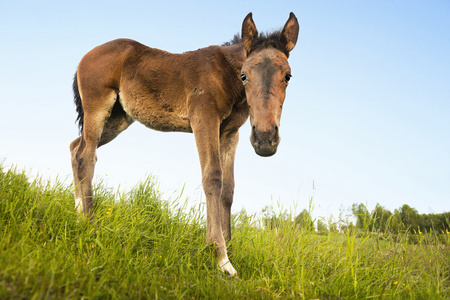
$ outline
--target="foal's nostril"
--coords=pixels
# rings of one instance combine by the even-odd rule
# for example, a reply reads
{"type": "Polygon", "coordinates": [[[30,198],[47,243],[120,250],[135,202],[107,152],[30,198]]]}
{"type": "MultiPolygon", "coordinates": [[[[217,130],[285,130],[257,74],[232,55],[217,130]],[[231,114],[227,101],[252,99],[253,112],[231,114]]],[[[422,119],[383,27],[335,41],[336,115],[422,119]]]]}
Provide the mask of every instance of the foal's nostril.
{"type": "Polygon", "coordinates": [[[255,130],[256,128],[256,126],[254,124],[252,127],[252,130],[255,130]]]}
{"type": "Polygon", "coordinates": [[[277,133],[278,129],[278,126],[276,125],[275,124],[274,129],[277,133]]]}

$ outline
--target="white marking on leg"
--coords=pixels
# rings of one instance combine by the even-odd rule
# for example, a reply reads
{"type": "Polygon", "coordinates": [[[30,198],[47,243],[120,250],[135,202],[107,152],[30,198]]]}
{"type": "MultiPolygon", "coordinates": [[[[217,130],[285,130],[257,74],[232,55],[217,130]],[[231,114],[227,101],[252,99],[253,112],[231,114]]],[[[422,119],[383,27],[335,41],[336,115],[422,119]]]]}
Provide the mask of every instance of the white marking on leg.
{"type": "Polygon", "coordinates": [[[230,275],[231,276],[235,276],[237,275],[237,271],[234,268],[229,260],[227,255],[225,255],[225,257],[220,260],[219,263],[219,267],[221,271],[230,275]]]}
{"type": "Polygon", "coordinates": [[[77,212],[81,214],[83,212],[82,203],[82,199],[80,198],[75,198],[75,208],[77,211],[77,212]]]}

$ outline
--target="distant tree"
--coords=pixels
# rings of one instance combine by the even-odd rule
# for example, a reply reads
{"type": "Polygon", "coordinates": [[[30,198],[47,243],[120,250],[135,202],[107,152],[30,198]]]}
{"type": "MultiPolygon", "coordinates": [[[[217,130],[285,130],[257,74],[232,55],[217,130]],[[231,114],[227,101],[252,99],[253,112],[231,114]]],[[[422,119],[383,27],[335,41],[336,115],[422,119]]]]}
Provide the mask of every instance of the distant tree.
{"type": "Polygon", "coordinates": [[[331,214],[327,220],[328,227],[328,231],[333,233],[338,232],[338,225],[337,221],[334,220],[333,215],[332,216],[331,214]]]}
{"type": "Polygon", "coordinates": [[[394,233],[398,233],[405,230],[406,228],[407,227],[403,224],[401,216],[399,210],[395,209],[393,213],[388,221],[388,228],[390,232],[394,233]]]}
{"type": "Polygon", "coordinates": [[[402,222],[406,227],[416,231],[419,229],[419,215],[416,209],[412,208],[408,205],[404,204],[399,210],[400,215],[402,220],[402,222]]]}
{"type": "Polygon", "coordinates": [[[370,216],[366,207],[363,203],[357,204],[355,202],[352,206],[352,212],[356,219],[356,227],[360,229],[363,229],[368,226],[368,222],[370,216]]]}
{"type": "Polygon", "coordinates": [[[328,226],[328,230],[332,233],[338,232],[338,227],[336,222],[329,222],[328,226]]]}
{"type": "Polygon", "coordinates": [[[350,223],[343,225],[341,225],[340,229],[342,232],[351,234],[355,232],[357,228],[357,226],[352,223],[354,222],[350,222],[350,223]]]}
{"type": "Polygon", "coordinates": [[[310,214],[308,210],[304,209],[295,219],[295,224],[301,228],[305,229],[309,231],[314,231],[314,224],[310,214]]]}
{"type": "Polygon", "coordinates": [[[278,228],[283,224],[288,224],[286,223],[292,224],[292,220],[290,214],[287,213],[287,211],[276,213],[273,209],[272,207],[268,206],[264,207],[262,211],[264,214],[263,221],[263,225],[267,228],[274,229],[278,228]]]}
{"type": "Polygon", "coordinates": [[[318,219],[317,222],[317,232],[320,234],[327,233],[328,231],[327,225],[320,219],[318,219]]]}
{"type": "Polygon", "coordinates": [[[450,212],[446,212],[441,214],[436,215],[435,221],[434,225],[436,226],[436,230],[437,230],[440,232],[450,232],[450,212]]]}
{"type": "Polygon", "coordinates": [[[422,231],[428,231],[428,232],[433,229],[433,221],[435,218],[435,214],[420,214],[418,220],[418,225],[422,231]]]}
{"type": "Polygon", "coordinates": [[[265,206],[262,211],[264,215],[263,220],[263,225],[264,227],[272,229],[276,227],[277,220],[276,219],[274,212],[272,208],[268,206],[265,206]]]}
{"type": "Polygon", "coordinates": [[[444,213],[440,214],[422,214],[418,215],[418,226],[420,226],[421,230],[424,231],[431,231],[444,232],[449,229],[449,217],[450,213],[444,213]]]}
{"type": "Polygon", "coordinates": [[[374,210],[371,215],[372,216],[371,221],[372,230],[375,231],[386,232],[388,228],[388,221],[392,214],[389,210],[385,209],[384,207],[377,203],[377,204],[374,210]]]}

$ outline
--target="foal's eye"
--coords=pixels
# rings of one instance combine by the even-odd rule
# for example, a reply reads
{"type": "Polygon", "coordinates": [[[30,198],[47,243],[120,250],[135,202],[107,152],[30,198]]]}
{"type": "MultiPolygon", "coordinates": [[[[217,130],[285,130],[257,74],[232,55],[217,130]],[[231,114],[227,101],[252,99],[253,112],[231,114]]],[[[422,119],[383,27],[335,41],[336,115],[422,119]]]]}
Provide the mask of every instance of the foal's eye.
{"type": "Polygon", "coordinates": [[[242,82],[246,82],[247,80],[247,75],[244,73],[243,72],[240,76],[240,77],[242,81],[242,82]]]}
{"type": "Polygon", "coordinates": [[[289,82],[290,78],[291,80],[292,75],[289,73],[288,72],[285,76],[284,80],[286,81],[284,82],[289,82]]]}

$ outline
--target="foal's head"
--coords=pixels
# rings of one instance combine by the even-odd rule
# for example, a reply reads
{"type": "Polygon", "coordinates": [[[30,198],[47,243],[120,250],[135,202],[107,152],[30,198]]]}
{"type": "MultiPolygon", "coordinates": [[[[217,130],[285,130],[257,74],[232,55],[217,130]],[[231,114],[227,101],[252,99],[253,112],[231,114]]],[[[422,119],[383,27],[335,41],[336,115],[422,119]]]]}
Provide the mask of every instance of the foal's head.
{"type": "Polygon", "coordinates": [[[247,53],[247,58],[243,65],[241,72],[241,78],[245,88],[247,102],[249,106],[252,131],[250,140],[257,154],[263,156],[270,156],[276,153],[277,147],[280,141],[279,130],[282,107],[285,97],[285,92],[291,77],[291,70],[287,60],[290,52],[296,44],[299,30],[299,25],[297,19],[292,12],[282,31],[267,35],[259,35],[250,13],[243,21],[242,30],[242,40],[247,53]]]}

